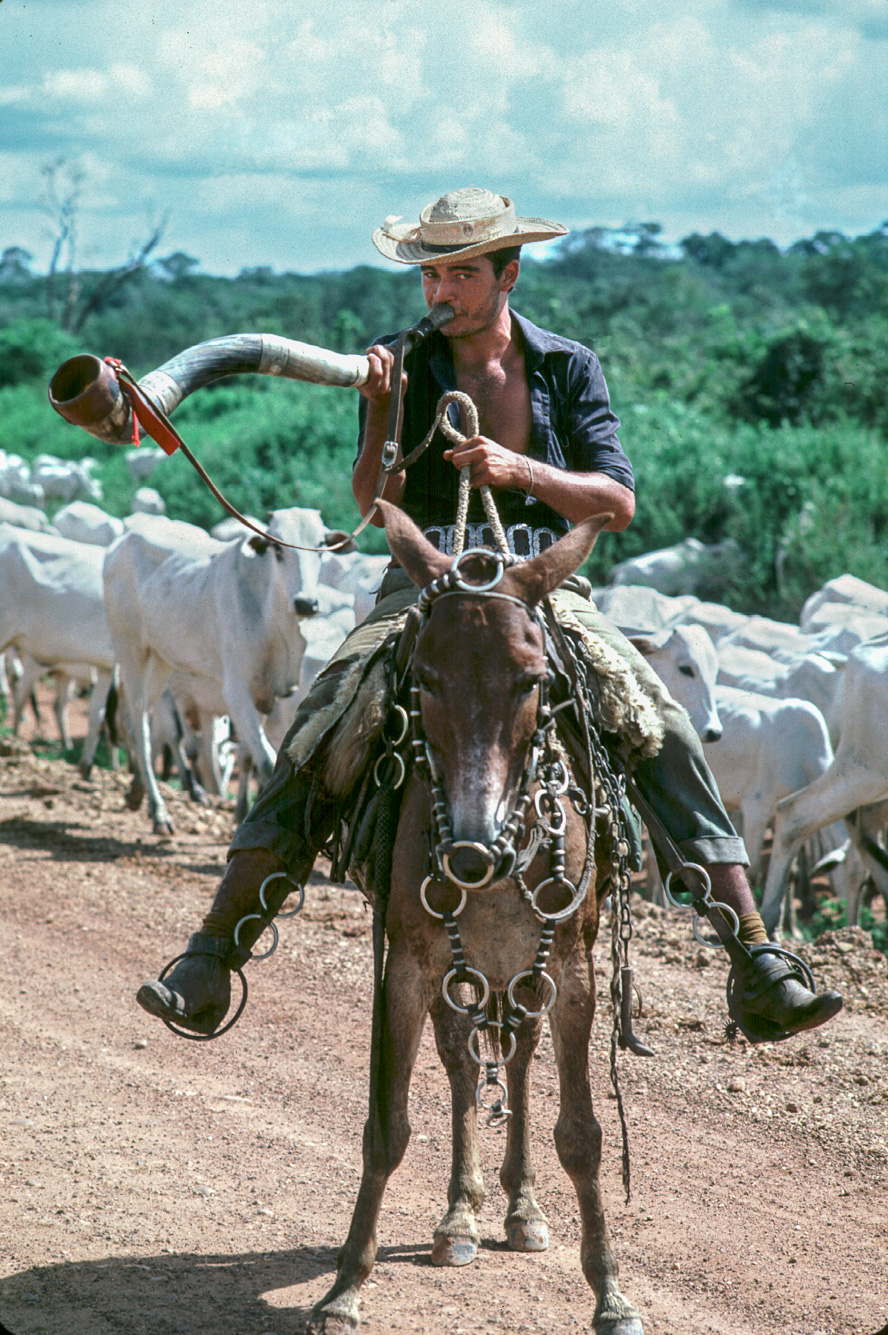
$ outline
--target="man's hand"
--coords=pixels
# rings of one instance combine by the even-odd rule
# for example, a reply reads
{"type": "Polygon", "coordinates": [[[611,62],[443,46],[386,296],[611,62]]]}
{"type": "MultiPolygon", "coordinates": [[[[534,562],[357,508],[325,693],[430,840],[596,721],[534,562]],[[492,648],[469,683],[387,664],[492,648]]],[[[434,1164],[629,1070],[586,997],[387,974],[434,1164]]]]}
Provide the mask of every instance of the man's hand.
{"type": "Polygon", "coordinates": [[[525,456],[505,448],[486,437],[479,435],[468,439],[462,444],[444,452],[444,458],[450,460],[458,470],[468,465],[471,470],[471,487],[476,488],[486,486],[527,490],[531,480],[530,466],[525,456]]]}
{"type": "MultiPolygon", "coordinates": [[[[366,383],[358,387],[360,394],[369,400],[370,404],[387,410],[392,388],[392,379],[394,363],[394,355],[391,349],[382,345],[374,345],[367,350],[369,365],[369,377],[366,383]]],[[[407,377],[405,371],[402,375],[402,390],[406,389],[407,377]]]]}

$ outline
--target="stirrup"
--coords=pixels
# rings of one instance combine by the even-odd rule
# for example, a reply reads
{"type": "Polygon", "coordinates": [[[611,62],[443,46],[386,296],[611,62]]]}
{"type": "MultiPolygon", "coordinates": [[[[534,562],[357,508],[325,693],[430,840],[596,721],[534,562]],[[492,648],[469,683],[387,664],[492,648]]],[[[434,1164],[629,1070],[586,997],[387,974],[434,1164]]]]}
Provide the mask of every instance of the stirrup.
{"type": "MultiPolygon", "coordinates": [[[[179,1027],[163,1015],[157,1016],[170,1031],[179,1037],[192,1041],[207,1042],[222,1036],[235,1025],[244,1011],[248,997],[248,984],[242,968],[233,964],[230,971],[239,977],[242,988],[241,1000],[233,1016],[227,1023],[207,1035],[179,1027]]],[[[157,981],[162,982],[176,964],[183,959],[201,954],[218,955],[218,951],[211,949],[186,949],[186,951],[175,957],[168,962],[158,976],[157,981]]]]}
{"type": "MultiPolygon", "coordinates": [[[[777,1042],[794,1036],[797,1031],[782,1029],[774,1022],[761,1017],[744,1018],[742,1006],[744,983],[743,977],[744,967],[735,960],[730,970],[726,985],[726,1001],[731,1020],[731,1029],[741,1031],[750,1043],[777,1042]]],[[[778,956],[786,962],[786,969],[782,975],[764,982],[758,994],[777,983],[792,978],[806,986],[811,992],[816,994],[816,986],[811,968],[799,956],[784,947],[771,943],[747,947],[751,962],[761,955],[778,956]]]]}

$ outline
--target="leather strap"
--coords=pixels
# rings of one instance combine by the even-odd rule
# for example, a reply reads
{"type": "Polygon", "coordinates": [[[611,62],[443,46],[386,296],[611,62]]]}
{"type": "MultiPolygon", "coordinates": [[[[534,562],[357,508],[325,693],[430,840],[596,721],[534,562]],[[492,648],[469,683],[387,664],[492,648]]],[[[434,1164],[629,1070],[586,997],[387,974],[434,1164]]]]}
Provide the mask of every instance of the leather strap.
{"type": "Polygon", "coordinates": [[[385,477],[381,473],[371,508],[353,531],[337,542],[317,547],[288,543],[252,521],[242,514],[226,499],[189,448],[166,415],[150,401],[126,367],[117,359],[106,357],[105,361],[116,370],[121,391],[132,406],[134,425],[134,444],[139,445],[137,421],[150,437],[170,456],[180,449],[214,496],[228,513],[246,527],[269,542],[284,548],[321,553],[338,550],[348,545],[369,524],[385,482],[385,477]]]}

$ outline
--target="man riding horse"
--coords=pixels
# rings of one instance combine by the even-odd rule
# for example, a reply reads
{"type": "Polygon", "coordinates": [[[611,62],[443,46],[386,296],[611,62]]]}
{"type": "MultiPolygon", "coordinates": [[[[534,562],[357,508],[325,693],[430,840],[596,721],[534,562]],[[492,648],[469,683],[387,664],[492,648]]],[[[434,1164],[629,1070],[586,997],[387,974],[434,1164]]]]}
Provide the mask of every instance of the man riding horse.
{"type": "MultiPolygon", "coordinates": [[[[403,508],[442,552],[452,551],[460,471],[472,470],[467,548],[490,542],[478,489],[491,487],[511,550],[518,558],[536,555],[583,519],[610,512],[609,530],[622,531],[634,515],[633,479],[597,357],[581,345],[539,328],[510,309],[509,296],[519,276],[520,245],[565,235],[567,229],[544,219],[517,217],[510,199],[471,187],[446,194],[422,211],[418,227],[390,219],[372,237],[379,252],[395,261],[418,266],[428,308],[449,306],[454,316],[407,356],[402,383],[401,459],[410,455],[430,433],[440,395],[456,389],[471,396],[479,415],[479,431],[450,447],[439,431],[411,467],[389,473],[381,496],[403,508]]],[[[231,841],[228,866],[210,910],[173,971],[139,989],[138,1002],[151,1013],[205,1036],[218,1028],[230,1005],[230,972],[241,965],[292,887],[305,882],[339,815],[313,773],[313,756],[345,710],[349,672],[377,649],[416,600],[417,590],[399,566],[387,571],[373,614],[349,636],[304,701],[279,754],[275,772],[231,841]]],[[[580,624],[629,663],[643,692],[655,704],[665,735],[659,753],[637,764],[633,784],[685,859],[706,868],[714,897],[737,914],[739,940],[750,949],[768,941],[743,868],[749,861],[724,809],[690,720],[628,640],[594,607],[585,581],[573,580],[569,608],[580,624]]],[[[743,1025],[782,1036],[820,1026],[839,1011],[843,999],[835,992],[814,993],[797,964],[776,954],[751,952],[733,997],[743,1025]]],[[[397,335],[369,349],[370,377],[361,390],[360,437],[352,488],[363,515],[373,508],[390,418],[397,335]]],[[[450,409],[452,425],[460,426],[456,407],[450,409]]]]}

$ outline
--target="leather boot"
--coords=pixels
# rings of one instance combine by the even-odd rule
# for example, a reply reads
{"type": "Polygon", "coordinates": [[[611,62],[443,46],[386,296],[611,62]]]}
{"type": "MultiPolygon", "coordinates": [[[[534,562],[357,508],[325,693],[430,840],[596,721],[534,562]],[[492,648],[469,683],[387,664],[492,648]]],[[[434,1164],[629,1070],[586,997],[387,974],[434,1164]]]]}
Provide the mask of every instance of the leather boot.
{"type": "Polygon", "coordinates": [[[210,936],[199,932],[191,936],[184,956],[162,980],[154,980],[144,983],[137,993],[137,1002],[149,1013],[202,1034],[212,1034],[222,1021],[229,1008],[231,993],[230,977],[234,947],[231,938],[210,936]]]}
{"type": "Polygon", "coordinates": [[[270,874],[283,870],[284,863],[264,849],[240,851],[233,856],[200,931],[192,935],[183,957],[164,978],[145,982],[137,993],[137,1001],[148,1013],[201,1034],[212,1034],[224,1019],[231,1000],[231,970],[241,967],[250,957],[252,948],[293,887],[292,882],[283,878],[272,882],[266,894],[267,914],[261,914],[259,900],[260,886],[270,874]],[[240,932],[237,949],[233,939],[237,924],[247,917],[240,932]]]}
{"type": "Polygon", "coordinates": [[[760,1041],[772,1041],[820,1026],[835,1016],[843,1006],[843,996],[832,990],[819,993],[812,992],[799,965],[769,950],[766,945],[752,948],[752,958],[743,970],[731,996],[740,1026],[760,1041]]]}

